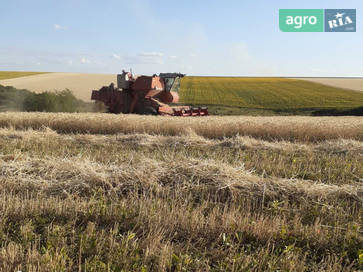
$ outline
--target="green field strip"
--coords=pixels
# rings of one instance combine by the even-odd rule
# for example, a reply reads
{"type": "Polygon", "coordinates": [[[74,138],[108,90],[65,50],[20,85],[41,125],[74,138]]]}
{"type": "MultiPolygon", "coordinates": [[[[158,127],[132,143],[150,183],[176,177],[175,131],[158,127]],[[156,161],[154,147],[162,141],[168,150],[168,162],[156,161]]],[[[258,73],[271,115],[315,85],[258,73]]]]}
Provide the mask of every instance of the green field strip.
{"type": "Polygon", "coordinates": [[[15,78],[29,76],[43,74],[47,73],[45,72],[22,72],[4,71],[0,71],[0,80],[12,79],[15,78]]]}

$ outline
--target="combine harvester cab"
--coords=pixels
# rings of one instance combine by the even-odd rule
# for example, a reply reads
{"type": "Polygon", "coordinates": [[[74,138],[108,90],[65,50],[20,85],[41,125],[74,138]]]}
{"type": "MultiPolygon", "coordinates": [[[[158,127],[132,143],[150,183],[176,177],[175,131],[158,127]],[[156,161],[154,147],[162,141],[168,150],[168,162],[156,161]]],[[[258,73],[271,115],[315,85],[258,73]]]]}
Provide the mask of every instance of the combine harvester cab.
{"type": "Polygon", "coordinates": [[[188,106],[169,106],[170,103],[176,104],[180,101],[178,93],[180,85],[180,79],[186,75],[178,73],[162,73],[159,75],[134,77],[131,73],[123,71],[122,74],[117,75],[117,88],[115,88],[113,83],[109,86],[102,87],[100,90],[93,90],[91,100],[102,101],[108,108],[108,112],[113,113],[132,113],[150,115],[185,116],[204,116],[209,115],[206,107],[195,108],[188,106]]]}

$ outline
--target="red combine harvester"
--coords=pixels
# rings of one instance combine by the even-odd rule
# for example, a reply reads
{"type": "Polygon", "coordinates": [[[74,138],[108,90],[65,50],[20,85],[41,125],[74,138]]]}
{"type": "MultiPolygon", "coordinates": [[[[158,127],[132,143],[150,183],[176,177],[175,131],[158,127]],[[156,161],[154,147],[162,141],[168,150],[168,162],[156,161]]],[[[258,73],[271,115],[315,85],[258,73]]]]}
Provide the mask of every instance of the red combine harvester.
{"type": "Polygon", "coordinates": [[[99,90],[93,90],[91,100],[101,101],[107,106],[110,113],[132,113],[148,115],[190,116],[204,116],[208,115],[208,109],[205,107],[196,108],[188,106],[168,106],[169,103],[179,103],[179,97],[178,92],[180,84],[180,78],[184,77],[184,74],[176,73],[162,73],[157,76],[144,76],[134,77],[131,73],[123,71],[122,74],[117,75],[117,89],[112,82],[110,86],[103,87],[99,90]]]}

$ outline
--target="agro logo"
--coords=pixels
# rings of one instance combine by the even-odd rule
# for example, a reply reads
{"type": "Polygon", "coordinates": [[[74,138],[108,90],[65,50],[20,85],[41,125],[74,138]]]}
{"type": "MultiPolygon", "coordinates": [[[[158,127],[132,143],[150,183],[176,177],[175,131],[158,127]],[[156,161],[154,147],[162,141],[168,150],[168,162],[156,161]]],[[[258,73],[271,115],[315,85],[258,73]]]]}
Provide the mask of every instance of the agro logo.
{"type": "Polygon", "coordinates": [[[317,23],[317,17],[315,16],[297,16],[295,17],[291,16],[287,16],[286,20],[286,24],[289,25],[294,25],[294,28],[298,29],[302,28],[302,26],[307,24],[314,25],[317,23]]]}
{"type": "Polygon", "coordinates": [[[287,9],[279,9],[279,26],[281,31],[286,32],[356,32],[356,9],[287,9]]]}
{"type": "Polygon", "coordinates": [[[281,31],[286,32],[322,32],[324,28],[324,10],[320,9],[279,9],[279,26],[281,31]]]}
{"type": "Polygon", "coordinates": [[[356,10],[354,9],[326,9],[325,12],[325,32],[355,32],[356,30],[356,10]]]}

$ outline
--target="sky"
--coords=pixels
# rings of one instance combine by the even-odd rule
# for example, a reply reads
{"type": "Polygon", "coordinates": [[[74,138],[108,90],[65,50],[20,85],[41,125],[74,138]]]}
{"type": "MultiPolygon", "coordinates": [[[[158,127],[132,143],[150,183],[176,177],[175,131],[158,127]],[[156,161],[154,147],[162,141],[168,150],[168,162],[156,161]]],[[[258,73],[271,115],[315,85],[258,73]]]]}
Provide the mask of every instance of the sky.
{"type": "Polygon", "coordinates": [[[363,76],[363,17],[360,13],[363,8],[363,0],[306,0],[302,1],[280,0],[232,0],[182,0],[175,1],[157,0],[31,0],[1,0],[0,31],[0,71],[36,71],[59,72],[104,73],[120,73],[122,69],[131,70],[136,74],[153,74],[163,72],[180,72],[189,75],[224,76],[363,76]],[[279,9],[357,9],[357,32],[349,33],[288,33],[279,31],[279,9]]]}

